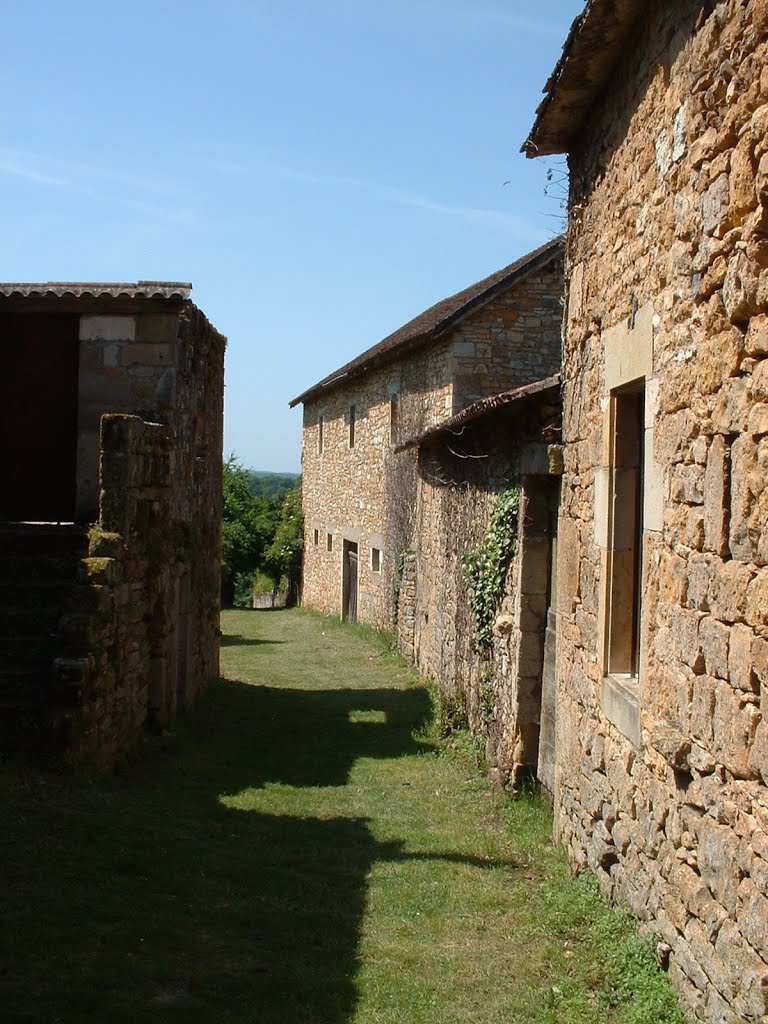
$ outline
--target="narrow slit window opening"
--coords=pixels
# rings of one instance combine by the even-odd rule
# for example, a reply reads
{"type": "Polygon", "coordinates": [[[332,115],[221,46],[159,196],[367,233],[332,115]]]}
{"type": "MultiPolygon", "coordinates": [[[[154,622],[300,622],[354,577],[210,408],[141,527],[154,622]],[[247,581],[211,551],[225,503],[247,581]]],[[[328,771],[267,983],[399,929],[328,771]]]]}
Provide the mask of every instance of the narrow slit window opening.
{"type": "Polygon", "coordinates": [[[613,444],[611,467],[608,597],[607,610],[607,662],[605,667],[608,674],[638,677],[640,664],[643,557],[643,495],[645,415],[644,389],[641,383],[613,393],[611,397],[612,408],[613,444]]]}

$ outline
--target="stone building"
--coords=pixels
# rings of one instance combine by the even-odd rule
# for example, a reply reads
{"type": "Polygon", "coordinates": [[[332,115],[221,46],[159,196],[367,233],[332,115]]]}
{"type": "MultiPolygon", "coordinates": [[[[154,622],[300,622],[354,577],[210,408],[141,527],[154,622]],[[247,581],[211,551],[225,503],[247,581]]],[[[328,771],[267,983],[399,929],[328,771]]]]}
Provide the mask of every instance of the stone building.
{"type": "Polygon", "coordinates": [[[564,470],[559,538],[555,804],[557,833],[576,865],[587,865],[666,944],[672,977],[696,1020],[756,1022],[768,1019],[768,310],[768,4],[763,0],[610,0],[590,0],[572,29],[524,148],[530,157],[567,152],[570,174],[566,317],[563,359],[564,470]]]}
{"type": "Polygon", "coordinates": [[[557,516],[562,458],[560,443],[560,379],[559,374],[479,401],[399,447],[398,451],[418,448],[418,488],[412,552],[404,559],[398,606],[398,641],[402,654],[440,687],[444,706],[460,719],[467,718],[473,735],[484,743],[486,758],[500,784],[514,788],[526,777],[538,776],[551,790],[553,784],[554,676],[556,628],[553,585],[557,545],[557,516]],[[499,521],[500,537],[506,544],[497,596],[489,605],[484,628],[470,598],[471,581],[465,579],[465,559],[490,528],[496,510],[506,501],[508,509],[499,521]]]}
{"type": "Polygon", "coordinates": [[[189,300],[191,285],[163,282],[130,284],[0,284],[0,454],[0,532],[3,614],[0,623],[0,680],[4,736],[26,746],[37,745],[70,763],[109,763],[135,743],[147,723],[172,719],[218,672],[218,624],[224,339],[189,300]]]}
{"type": "Polygon", "coordinates": [[[416,496],[416,452],[394,455],[395,445],[454,415],[484,396],[542,379],[559,368],[562,277],[562,240],[558,238],[457,294],[438,303],[294,399],[290,405],[304,404],[303,459],[303,497],[305,517],[305,543],[302,602],[308,608],[390,629],[393,622],[393,586],[401,553],[411,546],[416,496]]]}

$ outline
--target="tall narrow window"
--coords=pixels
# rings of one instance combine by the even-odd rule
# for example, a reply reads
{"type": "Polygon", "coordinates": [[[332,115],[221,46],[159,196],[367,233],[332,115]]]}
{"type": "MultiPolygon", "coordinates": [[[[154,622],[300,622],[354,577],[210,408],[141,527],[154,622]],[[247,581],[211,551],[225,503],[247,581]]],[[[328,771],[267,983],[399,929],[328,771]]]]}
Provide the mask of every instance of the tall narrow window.
{"type": "Polygon", "coordinates": [[[399,395],[399,394],[395,393],[390,396],[390,444],[397,444],[398,436],[399,395]]]}
{"type": "Polygon", "coordinates": [[[373,547],[371,549],[371,570],[375,573],[379,573],[381,570],[381,549],[373,547]]]}
{"type": "Polygon", "coordinates": [[[317,448],[318,454],[322,454],[324,446],[324,416],[320,415],[318,419],[318,435],[317,448]]]}
{"type": "Polygon", "coordinates": [[[611,393],[611,404],[613,449],[611,462],[608,611],[607,622],[608,632],[606,649],[608,673],[637,677],[639,671],[642,579],[643,523],[644,409],[644,386],[640,383],[611,393]]]}
{"type": "Polygon", "coordinates": [[[327,533],[326,540],[326,548],[328,552],[333,552],[333,537],[332,533],[327,533]]]}
{"type": "Polygon", "coordinates": [[[355,446],[355,437],[356,415],[356,407],[353,403],[349,408],[349,447],[351,448],[355,446]]]}
{"type": "Polygon", "coordinates": [[[315,546],[317,546],[319,542],[319,531],[318,529],[314,529],[313,534],[313,542],[315,546]]]}

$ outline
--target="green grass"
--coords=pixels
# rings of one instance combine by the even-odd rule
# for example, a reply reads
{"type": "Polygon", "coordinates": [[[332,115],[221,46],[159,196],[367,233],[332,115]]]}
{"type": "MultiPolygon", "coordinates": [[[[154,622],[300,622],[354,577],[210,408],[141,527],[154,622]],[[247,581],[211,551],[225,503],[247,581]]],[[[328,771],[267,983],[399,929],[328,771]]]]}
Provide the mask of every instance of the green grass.
{"type": "Polygon", "coordinates": [[[260,1024],[502,1024],[678,1024],[682,1021],[666,982],[627,918],[606,906],[592,880],[570,876],[562,855],[548,840],[551,825],[547,811],[533,795],[510,802],[491,791],[464,736],[440,740],[431,694],[389,651],[386,638],[302,611],[225,613],[222,681],[205,695],[185,722],[151,739],[113,774],[61,776],[7,764],[1,781],[5,823],[0,835],[4,893],[0,993],[4,1021],[55,1024],[90,1022],[252,1022],[260,1024]]]}

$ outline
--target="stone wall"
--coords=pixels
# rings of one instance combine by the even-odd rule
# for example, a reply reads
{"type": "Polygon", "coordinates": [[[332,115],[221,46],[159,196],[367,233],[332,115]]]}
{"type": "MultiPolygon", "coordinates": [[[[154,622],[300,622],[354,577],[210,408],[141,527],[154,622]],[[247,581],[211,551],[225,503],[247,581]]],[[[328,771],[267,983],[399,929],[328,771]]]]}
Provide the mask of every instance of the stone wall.
{"type": "Polygon", "coordinates": [[[768,1008],[768,643],[768,22],[765,0],[735,0],[714,4],[649,1],[616,72],[590,114],[588,130],[571,156],[571,221],[567,246],[569,290],[564,353],[565,472],[560,537],[556,829],[574,861],[597,872],[606,887],[668,944],[671,974],[697,1020],[764,1022],[768,1008]],[[625,457],[612,443],[623,434],[621,407],[645,395],[638,442],[644,441],[640,585],[634,601],[640,616],[638,668],[614,671],[618,650],[632,629],[618,609],[619,569],[628,552],[625,457]]]}
{"type": "Polygon", "coordinates": [[[154,313],[143,312],[130,315],[81,315],[80,322],[77,512],[80,519],[94,519],[98,508],[100,419],[105,412],[126,412],[156,421],[167,422],[176,399],[178,315],[174,312],[154,313]]]}
{"type": "Polygon", "coordinates": [[[563,260],[558,258],[526,276],[523,282],[478,310],[458,326],[454,334],[453,352],[454,366],[453,413],[457,412],[483,397],[546,378],[559,370],[561,353],[563,274],[563,260]]]}
{"type": "Polygon", "coordinates": [[[303,497],[305,516],[305,548],[302,602],[306,606],[331,615],[342,615],[342,562],[344,541],[358,544],[359,565],[358,620],[383,628],[392,628],[395,572],[401,552],[411,546],[416,498],[415,456],[410,452],[395,455],[393,446],[446,419],[475,399],[558,372],[561,320],[562,262],[557,258],[465,316],[452,331],[427,346],[404,352],[389,364],[363,374],[304,404],[303,497]],[[350,407],[355,406],[355,444],[349,447],[350,407]],[[371,552],[374,548],[382,552],[380,572],[372,569],[371,552]],[[320,449],[320,417],[322,421],[322,453],[320,449]]]}
{"type": "MultiPolygon", "coordinates": [[[[165,411],[165,423],[148,422],[138,416],[112,412],[101,417],[99,518],[90,531],[89,556],[82,561],[78,585],[73,590],[59,629],[69,649],[57,662],[57,700],[49,715],[59,749],[68,763],[110,764],[134,745],[147,725],[173,720],[218,674],[222,469],[223,339],[191,303],[186,303],[179,316],[173,316],[174,362],[179,374],[173,409],[165,411]]],[[[144,380],[156,382],[151,367],[144,380]]]]}
{"type": "MultiPolygon", "coordinates": [[[[543,439],[542,428],[554,429],[559,421],[559,400],[552,396],[522,403],[523,409],[501,408],[464,427],[459,437],[448,432],[423,446],[419,456],[418,509],[414,536],[415,566],[406,577],[413,595],[410,609],[413,626],[401,610],[402,624],[413,631],[412,660],[422,675],[435,681],[450,703],[465,707],[471,732],[484,745],[486,758],[502,785],[515,787],[525,774],[535,774],[538,752],[544,636],[550,592],[549,575],[551,548],[549,501],[556,501],[557,478],[549,475],[558,470],[556,452],[543,439]],[[517,537],[497,612],[491,649],[479,650],[469,592],[462,575],[462,559],[487,530],[493,506],[501,493],[514,486],[520,490],[520,508],[514,524],[517,537]]],[[[400,649],[408,656],[407,637],[400,649]]]]}

